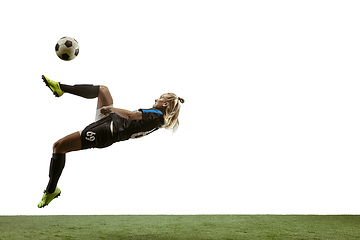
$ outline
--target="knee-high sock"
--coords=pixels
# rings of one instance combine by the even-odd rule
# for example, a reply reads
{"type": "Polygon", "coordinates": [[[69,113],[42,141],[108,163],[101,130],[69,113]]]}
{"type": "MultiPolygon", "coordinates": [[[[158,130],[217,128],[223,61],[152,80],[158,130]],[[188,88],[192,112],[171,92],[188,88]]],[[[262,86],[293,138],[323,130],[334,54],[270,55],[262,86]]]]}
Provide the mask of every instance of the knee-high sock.
{"type": "Polygon", "coordinates": [[[65,165],[65,154],[63,153],[53,153],[53,156],[50,163],[49,178],[50,178],[47,186],[46,191],[48,193],[53,193],[55,190],[59,179],[61,175],[63,169],[65,165]]]}
{"type": "Polygon", "coordinates": [[[71,86],[63,84],[60,83],[60,87],[64,92],[72,94],[89,99],[98,97],[99,93],[100,86],[98,85],[90,85],[86,84],[78,85],[71,86]]]}

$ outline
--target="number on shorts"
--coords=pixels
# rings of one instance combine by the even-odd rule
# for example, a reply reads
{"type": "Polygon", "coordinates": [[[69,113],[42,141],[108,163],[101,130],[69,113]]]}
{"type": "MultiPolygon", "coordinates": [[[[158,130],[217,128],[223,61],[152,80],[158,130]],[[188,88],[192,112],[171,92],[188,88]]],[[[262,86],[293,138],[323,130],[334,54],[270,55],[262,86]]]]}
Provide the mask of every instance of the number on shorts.
{"type": "Polygon", "coordinates": [[[89,141],[94,141],[95,139],[95,134],[97,134],[91,131],[89,131],[85,134],[88,136],[84,138],[89,141]]]}

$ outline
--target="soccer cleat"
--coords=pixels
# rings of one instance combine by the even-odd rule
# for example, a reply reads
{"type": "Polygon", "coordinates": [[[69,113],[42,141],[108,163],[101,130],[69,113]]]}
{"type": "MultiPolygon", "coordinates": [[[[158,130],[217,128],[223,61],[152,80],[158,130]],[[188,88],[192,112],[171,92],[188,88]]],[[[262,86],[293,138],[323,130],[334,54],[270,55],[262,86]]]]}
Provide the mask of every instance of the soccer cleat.
{"type": "Polygon", "coordinates": [[[51,80],[43,75],[42,74],[42,78],[47,87],[51,88],[50,89],[56,97],[61,97],[64,93],[65,92],[61,90],[59,82],[56,82],[51,80]]]}
{"type": "Polygon", "coordinates": [[[45,190],[43,196],[41,200],[38,204],[38,208],[42,208],[49,204],[53,199],[59,197],[61,193],[60,189],[57,186],[55,190],[53,193],[46,193],[45,190]]]}

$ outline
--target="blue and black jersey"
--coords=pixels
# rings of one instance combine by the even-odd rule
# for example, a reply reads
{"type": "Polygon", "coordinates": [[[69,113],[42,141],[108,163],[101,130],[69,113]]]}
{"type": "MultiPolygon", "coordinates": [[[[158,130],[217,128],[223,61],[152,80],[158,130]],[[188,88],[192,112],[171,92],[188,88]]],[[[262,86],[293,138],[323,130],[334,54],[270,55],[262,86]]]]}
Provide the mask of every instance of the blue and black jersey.
{"type": "Polygon", "coordinates": [[[121,141],[126,140],[132,138],[138,138],[149,134],[155,131],[161,127],[164,123],[164,118],[163,113],[159,110],[155,108],[149,109],[139,109],[142,113],[142,120],[131,120],[125,119],[114,113],[110,114],[113,121],[113,135],[116,141],[121,141]]]}

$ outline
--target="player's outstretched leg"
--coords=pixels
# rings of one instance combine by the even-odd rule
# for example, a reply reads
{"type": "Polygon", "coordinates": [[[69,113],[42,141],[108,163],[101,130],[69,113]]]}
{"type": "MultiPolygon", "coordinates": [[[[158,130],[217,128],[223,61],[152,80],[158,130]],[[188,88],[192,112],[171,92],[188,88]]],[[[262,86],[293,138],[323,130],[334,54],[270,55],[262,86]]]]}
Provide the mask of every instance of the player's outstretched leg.
{"type": "Polygon", "coordinates": [[[51,159],[49,173],[49,181],[45,191],[41,200],[37,206],[41,208],[47,205],[55,198],[59,196],[61,192],[57,185],[63,170],[65,166],[65,157],[66,153],[73,151],[77,151],[81,149],[81,137],[78,131],[74,133],[69,135],[61,139],[54,143],[53,148],[53,155],[51,159]]]}

